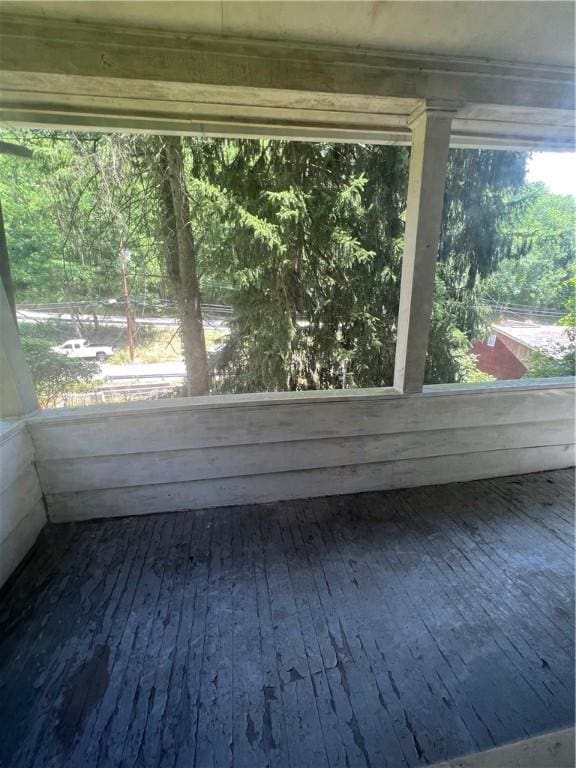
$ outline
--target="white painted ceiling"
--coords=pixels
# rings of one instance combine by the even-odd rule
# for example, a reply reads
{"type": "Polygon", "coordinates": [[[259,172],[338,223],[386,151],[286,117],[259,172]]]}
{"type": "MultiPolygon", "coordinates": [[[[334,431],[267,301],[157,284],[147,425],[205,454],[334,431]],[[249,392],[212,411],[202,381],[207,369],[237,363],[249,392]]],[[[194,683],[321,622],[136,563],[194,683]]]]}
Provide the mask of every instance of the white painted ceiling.
{"type": "Polygon", "coordinates": [[[457,1],[417,0],[383,1],[295,0],[279,2],[275,0],[207,0],[196,2],[162,0],[154,2],[76,0],[72,2],[59,2],[2,0],[0,13],[51,17],[194,33],[377,48],[383,50],[476,57],[574,67],[575,49],[575,3],[563,0],[526,1],[522,0],[463,0],[457,1]]]}

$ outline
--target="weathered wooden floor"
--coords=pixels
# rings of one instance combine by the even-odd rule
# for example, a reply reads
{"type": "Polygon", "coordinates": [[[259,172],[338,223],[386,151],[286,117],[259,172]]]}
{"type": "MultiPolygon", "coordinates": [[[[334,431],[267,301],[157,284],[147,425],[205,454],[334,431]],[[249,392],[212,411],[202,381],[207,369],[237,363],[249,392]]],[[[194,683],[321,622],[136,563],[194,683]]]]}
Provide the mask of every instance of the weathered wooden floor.
{"type": "Polygon", "coordinates": [[[573,575],[573,487],[571,470],[490,481],[248,507],[150,516],[52,527],[2,595],[0,657],[0,766],[107,768],[113,766],[234,766],[392,768],[425,764],[571,724],[574,720],[573,575]]]}

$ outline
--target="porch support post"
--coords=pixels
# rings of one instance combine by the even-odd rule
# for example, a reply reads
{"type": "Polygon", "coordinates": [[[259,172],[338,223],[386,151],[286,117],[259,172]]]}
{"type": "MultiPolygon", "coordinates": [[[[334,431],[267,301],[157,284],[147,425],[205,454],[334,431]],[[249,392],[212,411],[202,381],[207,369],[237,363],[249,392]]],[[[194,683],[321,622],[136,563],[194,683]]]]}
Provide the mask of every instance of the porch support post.
{"type": "Polygon", "coordinates": [[[394,387],[404,393],[416,393],[422,391],[434,292],[434,282],[443,204],[443,200],[452,118],[457,110],[454,105],[437,105],[427,102],[419,106],[410,117],[408,123],[412,131],[412,143],[409,173],[404,253],[402,265],[394,380],[394,387]]]}
{"type": "Polygon", "coordinates": [[[16,323],[4,288],[0,280],[0,418],[18,417],[37,410],[39,406],[31,373],[24,358],[23,352],[21,347],[16,323]]]}

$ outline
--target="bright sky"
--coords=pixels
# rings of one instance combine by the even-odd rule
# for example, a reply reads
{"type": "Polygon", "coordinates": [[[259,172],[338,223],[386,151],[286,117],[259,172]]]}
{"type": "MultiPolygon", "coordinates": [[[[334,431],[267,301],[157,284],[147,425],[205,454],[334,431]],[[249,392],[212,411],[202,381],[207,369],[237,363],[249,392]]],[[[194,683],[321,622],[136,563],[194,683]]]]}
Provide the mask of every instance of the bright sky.
{"type": "Polygon", "coordinates": [[[548,152],[546,153],[534,153],[528,165],[527,180],[533,182],[542,181],[553,194],[567,194],[576,195],[576,153],[564,153],[548,152]]]}

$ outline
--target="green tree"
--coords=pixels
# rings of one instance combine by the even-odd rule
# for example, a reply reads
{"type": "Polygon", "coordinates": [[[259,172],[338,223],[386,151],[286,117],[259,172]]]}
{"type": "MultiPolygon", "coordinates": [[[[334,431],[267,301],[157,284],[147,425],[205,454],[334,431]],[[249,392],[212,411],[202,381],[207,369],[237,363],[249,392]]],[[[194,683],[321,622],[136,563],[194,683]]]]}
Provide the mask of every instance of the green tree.
{"type": "Polygon", "coordinates": [[[567,343],[558,344],[551,355],[546,355],[539,353],[533,353],[525,378],[543,378],[561,376],[576,376],[576,269],[573,265],[573,277],[566,281],[563,286],[569,294],[565,302],[566,315],[558,323],[566,327],[567,343]]]}
{"type": "Polygon", "coordinates": [[[509,257],[503,260],[487,282],[486,291],[489,296],[501,304],[524,305],[535,309],[563,307],[570,289],[567,282],[576,257],[575,229],[576,225],[576,200],[571,196],[562,196],[549,193],[542,183],[526,185],[526,204],[517,221],[511,222],[509,236],[511,246],[509,257]]]}
{"type": "Polygon", "coordinates": [[[158,275],[155,221],[150,212],[147,178],[138,164],[138,144],[136,138],[127,136],[37,131],[9,131],[1,133],[3,139],[23,144],[33,150],[33,159],[24,161],[7,155],[0,155],[0,191],[16,296],[18,302],[96,302],[121,294],[119,248],[122,241],[134,253],[130,278],[131,288],[136,295],[157,290],[162,281],[158,275]]]}
{"type": "MultiPolygon", "coordinates": [[[[224,386],[237,390],[319,388],[349,386],[384,386],[392,383],[409,150],[396,147],[241,141],[225,142],[193,142],[192,149],[204,199],[210,201],[211,217],[222,224],[222,234],[212,249],[211,267],[234,285],[235,322],[233,336],[217,362],[224,386]]],[[[515,152],[451,152],[445,217],[440,248],[437,288],[428,358],[427,381],[456,381],[478,377],[472,360],[465,357],[470,342],[488,320],[481,300],[482,284],[506,252],[505,227],[520,205],[515,195],[523,180],[526,156],[515,152]]]]}
{"type": "Polygon", "coordinates": [[[213,220],[221,224],[220,237],[209,244],[210,258],[203,261],[215,279],[219,276],[233,286],[234,325],[231,340],[217,363],[226,387],[239,391],[378,385],[390,383],[394,351],[404,201],[406,181],[407,153],[392,148],[268,141],[236,141],[192,144],[192,155],[196,158],[197,178],[203,179],[191,193],[204,195],[203,216],[208,209],[213,220]]]}
{"type": "Polygon", "coordinates": [[[513,244],[509,231],[525,206],[524,181],[527,153],[480,150],[451,150],[449,155],[436,280],[436,287],[427,359],[425,381],[430,384],[484,380],[468,352],[473,341],[485,334],[492,318],[491,309],[484,303],[486,283],[501,262],[509,256],[513,244]]]}
{"type": "Polygon", "coordinates": [[[95,364],[79,359],[69,358],[53,351],[49,339],[33,333],[21,333],[21,342],[25,358],[33,377],[39,402],[42,408],[47,408],[55,406],[62,394],[76,390],[83,385],[88,388],[98,370],[95,364]]]}
{"type": "Polygon", "coordinates": [[[209,395],[209,374],[201,303],[198,264],[198,251],[190,206],[191,202],[187,186],[182,140],[176,136],[165,136],[146,141],[149,159],[150,175],[156,182],[156,193],[159,205],[158,218],[164,257],[164,265],[176,299],[180,317],[182,343],[187,374],[187,395],[209,395]]]}
{"type": "MultiPolygon", "coordinates": [[[[192,393],[207,391],[200,294],[223,297],[234,309],[230,341],[213,362],[216,388],[243,391],[379,386],[392,384],[409,151],[402,147],[253,140],[179,139],[28,132],[22,136],[36,150],[33,163],[17,165],[0,158],[0,191],[11,208],[6,213],[18,297],[97,302],[120,293],[118,248],[123,245],[133,252],[129,276],[132,292],[159,290],[177,302],[192,393]]],[[[478,375],[466,350],[488,320],[481,300],[487,279],[522,240],[510,241],[522,206],[523,153],[468,151],[450,152],[436,291],[426,374],[427,382],[468,380],[478,375]]]]}
{"type": "Polygon", "coordinates": [[[544,378],[570,376],[576,376],[576,336],[573,332],[569,332],[569,340],[566,344],[558,345],[558,347],[554,352],[554,356],[546,355],[539,353],[533,353],[530,361],[529,368],[523,378],[544,378]]]}
{"type": "Polygon", "coordinates": [[[0,192],[16,300],[25,301],[58,300],[62,298],[63,284],[63,271],[59,244],[60,240],[57,224],[52,214],[52,203],[50,195],[45,193],[42,182],[42,178],[45,168],[54,161],[48,159],[48,154],[52,158],[57,148],[48,145],[46,140],[40,148],[31,132],[2,132],[2,138],[7,141],[28,146],[35,151],[33,159],[25,160],[7,155],[0,155],[0,192]]]}

